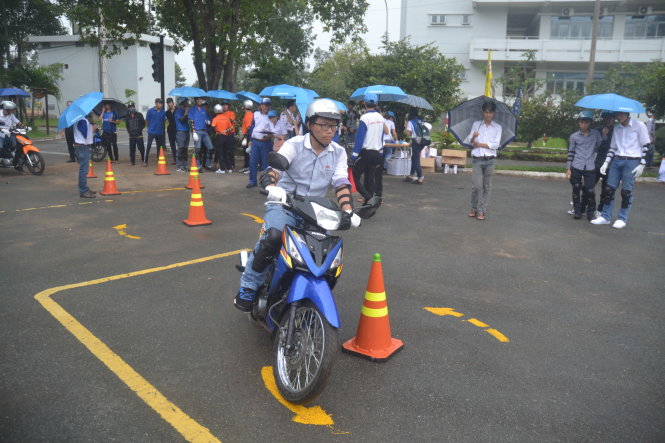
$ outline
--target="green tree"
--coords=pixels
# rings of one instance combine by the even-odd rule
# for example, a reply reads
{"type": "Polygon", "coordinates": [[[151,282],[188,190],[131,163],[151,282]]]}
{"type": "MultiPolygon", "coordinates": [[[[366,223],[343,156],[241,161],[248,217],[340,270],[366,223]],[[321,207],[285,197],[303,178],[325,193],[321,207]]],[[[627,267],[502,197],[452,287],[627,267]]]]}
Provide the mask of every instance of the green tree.
{"type": "Polygon", "coordinates": [[[642,101],[648,109],[654,112],[660,118],[665,117],[665,63],[661,61],[654,61],[642,69],[642,80],[643,92],[642,101]]]}
{"type": "Polygon", "coordinates": [[[180,66],[176,61],[175,64],[175,87],[181,87],[186,86],[186,79],[180,66]]]}
{"type": "Polygon", "coordinates": [[[2,83],[27,89],[44,88],[48,90],[49,94],[56,96],[59,100],[60,96],[59,81],[62,80],[62,64],[54,64],[46,66],[37,66],[30,63],[26,63],[21,65],[17,65],[0,73],[0,78],[2,83]]]}
{"type": "Polygon", "coordinates": [[[358,85],[352,83],[352,70],[354,66],[370,56],[369,50],[363,41],[358,41],[343,46],[332,53],[320,50],[315,53],[315,66],[307,80],[307,87],[315,90],[323,97],[328,97],[345,102],[358,85]]]}
{"type": "Polygon", "coordinates": [[[551,111],[552,105],[544,94],[532,97],[522,103],[518,120],[518,128],[517,139],[523,142],[527,142],[530,148],[534,141],[546,134],[551,135],[552,119],[552,115],[551,111]]]}
{"type": "Polygon", "coordinates": [[[506,67],[504,71],[503,76],[496,80],[498,82],[502,84],[504,98],[507,97],[514,97],[521,87],[522,101],[527,101],[539,91],[544,85],[544,81],[536,78],[535,72],[536,64],[536,50],[527,50],[522,55],[522,60],[516,64],[506,67]]]}
{"type": "Polygon", "coordinates": [[[128,100],[132,98],[132,97],[136,95],[136,91],[131,89],[126,88],[124,91],[125,97],[128,100]]]}

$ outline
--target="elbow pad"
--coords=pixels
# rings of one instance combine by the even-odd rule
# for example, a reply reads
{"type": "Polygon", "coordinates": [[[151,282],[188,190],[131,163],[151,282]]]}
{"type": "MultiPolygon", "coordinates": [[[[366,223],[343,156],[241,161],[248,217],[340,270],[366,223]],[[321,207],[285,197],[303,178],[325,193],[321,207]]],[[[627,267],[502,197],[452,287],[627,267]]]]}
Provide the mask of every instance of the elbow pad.
{"type": "Polygon", "coordinates": [[[352,186],[348,184],[338,186],[335,190],[337,197],[338,204],[341,208],[343,204],[349,204],[353,210],[352,190],[352,186]],[[340,195],[338,193],[344,189],[348,189],[349,193],[340,195]]]}

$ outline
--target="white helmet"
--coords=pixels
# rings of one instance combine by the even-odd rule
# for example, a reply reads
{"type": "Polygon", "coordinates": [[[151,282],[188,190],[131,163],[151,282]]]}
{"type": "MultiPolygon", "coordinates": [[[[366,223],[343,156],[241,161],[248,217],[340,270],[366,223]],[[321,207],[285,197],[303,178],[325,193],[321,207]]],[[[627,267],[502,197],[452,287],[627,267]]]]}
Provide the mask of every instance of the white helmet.
{"type": "Polygon", "coordinates": [[[214,112],[217,114],[221,113],[223,110],[222,105],[220,104],[216,104],[214,107],[214,112]]]}
{"type": "Polygon", "coordinates": [[[309,121],[312,117],[319,116],[319,117],[337,120],[341,120],[341,114],[336,104],[332,101],[328,99],[316,99],[309,105],[306,112],[306,116],[309,121]]]}
{"type": "Polygon", "coordinates": [[[249,110],[253,109],[254,105],[252,101],[248,99],[244,101],[243,104],[244,109],[248,109],[249,110]]]}
{"type": "Polygon", "coordinates": [[[2,109],[13,110],[17,109],[16,108],[16,104],[11,101],[7,100],[3,101],[2,100],[1,106],[2,104],[2,109]]]}

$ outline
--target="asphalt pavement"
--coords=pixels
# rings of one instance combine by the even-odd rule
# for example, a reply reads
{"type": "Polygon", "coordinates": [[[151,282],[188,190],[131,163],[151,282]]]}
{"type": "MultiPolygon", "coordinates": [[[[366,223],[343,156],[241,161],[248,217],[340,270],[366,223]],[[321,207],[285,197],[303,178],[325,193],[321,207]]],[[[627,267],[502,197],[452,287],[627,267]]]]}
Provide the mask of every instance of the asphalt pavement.
{"type": "MultiPolygon", "coordinates": [[[[335,291],[342,323],[341,340],[355,335],[373,253],[381,252],[392,335],[404,341],[404,349],[385,363],[374,363],[341,352],[324,393],[305,409],[282,403],[268,389],[261,370],[272,365],[270,336],[231,306],[238,284],[237,251],[254,246],[260,226],[253,217],[262,217],[264,198],[254,189],[245,189],[246,174],[201,174],[206,215],[214,224],[192,228],[185,226],[190,197],[186,173],[154,176],[155,160],[148,169],[128,164],[126,139],[120,138],[120,163],[113,166],[120,195],[81,200],[76,189],[77,164],[68,164],[63,141],[41,142],[48,166],[40,178],[0,169],[1,284],[3,304],[0,310],[0,440],[5,441],[281,441],[612,441],[665,441],[665,333],[662,264],[665,260],[665,187],[659,183],[638,183],[629,225],[621,231],[568,216],[571,189],[566,180],[496,175],[487,220],[467,218],[471,179],[469,174],[428,174],[422,186],[405,183],[399,177],[385,176],[384,206],[357,230],[345,232],[344,269],[335,291]]],[[[96,163],[92,189],[102,190],[104,163],[96,163]]]]}

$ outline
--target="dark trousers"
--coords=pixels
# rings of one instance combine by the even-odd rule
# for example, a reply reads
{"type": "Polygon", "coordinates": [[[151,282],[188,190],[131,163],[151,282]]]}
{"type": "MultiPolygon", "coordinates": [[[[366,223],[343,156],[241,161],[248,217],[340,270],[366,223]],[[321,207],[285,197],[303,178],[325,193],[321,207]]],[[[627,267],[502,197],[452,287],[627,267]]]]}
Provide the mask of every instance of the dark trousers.
{"type": "Polygon", "coordinates": [[[234,155],[235,136],[231,135],[216,134],[214,141],[214,145],[216,154],[216,158],[219,164],[219,169],[226,170],[231,170],[235,168],[234,155]]]}
{"type": "Polygon", "coordinates": [[[109,158],[112,161],[118,161],[118,155],[117,134],[115,133],[103,132],[102,137],[102,143],[105,147],[109,158]]]}
{"type": "Polygon", "coordinates": [[[143,137],[139,136],[140,137],[129,137],[129,145],[130,161],[133,166],[135,163],[136,151],[137,147],[141,156],[141,161],[144,162],[145,157],[145,153],[143,137]]]}
{"type": "MultiPolygon", "coordinates": [[[[608,189],[607,182],[608,176],[600,174],[600,168],[598,167],[595,171],[595,185],[600,181],[601,183],[600,194],[597,205],[597,211],[602,212],[606,195],[607,195],[608,189]]],[[[586,195],[582,194],[582,206],[581,208],[582,212],[586,212],[587,202],[586,195]]]]}
{"type": "Polygon", "coordinates": [[[177,157],[177,151],[176,134],[176,130],[167,130],[167,135],[173,158],[173,161],[176,161],[177,157]]]}
{"type": "Polygon", "coordinates": [[[149,155],[151,148],[153,140],[155,141],[157,148],[157,157],[159,154],[159,148],[164,147],[165,139],[163,134],[154,134],[148,133],[147,144],[145,154],[144,163],[148,164],[149,160],[149,155]]]}
{"type": "Polygon", "coordinates": [[[353,175],[357,190],[368,201],[373,195],[382,196],[382,173],[383,155],[380,151],[362,149],[359,158],[355,164],[353,170],[353,175]],[[364,174],[364,180],[360,180],[364,174]]]}
{"type": "Polygon", "coordinates": [[[65,129],[65,137],[69,154],[71,160],[76,160],[76,155],[74,145],[74,141],[73,128],[70,127],[65,129]]]}
{"type": "Polygon", "coordinates": [[[419,178],[423,177],[422,169],[420,160],[423,147],[415,142],[411,144],[412,150],[410,176],[417,176],[419,178]]]}
{"type": "Polygon", "coordinates": [[[593,219],[596,208],[595,194],[594,190],[595,182],[595,170],[580,170],[575,168],[571,168],[571,175],[570,182],[573,188],[572,193],[573,207],[576,214],[581,214],[582,204],[582,200],[586,200],[586,211],[588,219],[593,219]]]}

